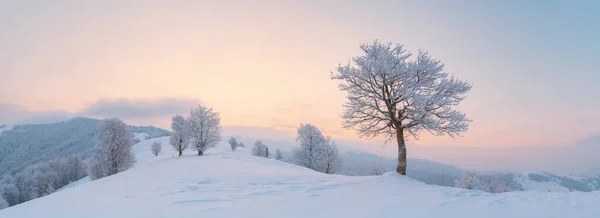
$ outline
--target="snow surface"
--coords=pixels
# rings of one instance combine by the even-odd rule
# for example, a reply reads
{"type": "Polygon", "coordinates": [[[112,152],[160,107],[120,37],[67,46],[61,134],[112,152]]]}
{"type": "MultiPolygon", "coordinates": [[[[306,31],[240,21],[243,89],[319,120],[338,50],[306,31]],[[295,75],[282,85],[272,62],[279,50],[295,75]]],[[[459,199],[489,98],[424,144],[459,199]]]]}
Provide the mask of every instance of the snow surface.
{"type": "Polygon", "coordinates": [[[239,148],[234,152],[228,150],[228,143],[222,142],[214,149],[209,150],[205,156],[196,156],[191,151],[178,158],[168,144],[168,136],[144,141],[133,146],[138,161],[135,167],[123,173],[66,188],[59,192],[0,211],[0,218],[75,217],[101,218],[108,217],[143,217],[148,218],[171,217],[326,217],[485,217],[598,217],[600,209],[597,205],[600,200],[600,192],[581,192],[557,193],[528,191],[499,194],[490,194],[478,191],[428,185],[394,173],[389,173],[382,176],[370,176],[358,177],[322,174],[305,168],[275,160],[251,156],[249,148],[239,148]],[[163,153],[156,157],[150,153],[150,144],[157,140],[163,144],[163,153]]]}

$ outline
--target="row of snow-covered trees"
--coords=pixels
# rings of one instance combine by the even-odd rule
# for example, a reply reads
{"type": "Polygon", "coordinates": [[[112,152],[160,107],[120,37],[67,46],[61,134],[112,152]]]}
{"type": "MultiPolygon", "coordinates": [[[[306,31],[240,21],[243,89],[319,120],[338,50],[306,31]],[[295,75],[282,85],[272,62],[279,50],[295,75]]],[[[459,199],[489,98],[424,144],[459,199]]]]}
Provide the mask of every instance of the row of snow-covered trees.
{"type": "Polygon", "coordinates": [[[33,165],[28,167],[22,171],[13,175],[6,173],[0,180],[0,209],[10,206],[25,202],[33,199],[53,193],[57,189],[62,187],[72,182],[80,179],[88,175],[87,170],[87,164],[83,161],[79,155],[72,155],[64,158],[54,159],[46,163],[33,165]]]}
{"type": "Polygon", "coordinates": [[[220,132],[221,132],[220,117],[219,113],[210,108],[200,106],[191,110],[189,116],[185,117],[181,115],[177,115],[173,117],[171,127],[172,131],[169,142],[174,149],[178,152],[180,157],[182,155],[183,151],[189,148],[198,152],[198,155],[202,155],[207,149],[215,147],[221,139],[220,132]]]}
{"type": "Polygon", "coordinates": [[[511,177],[503,179],[500,177],[503,175],[491,175],[491,179],[487,179],[487,180],[480,178],[480,176],[473,172],[466,172],[460,180],[456,182],[456,187],[459,188],[484,191],[491,193],[501,193],[506,192],[519,191],[523,189],[520,184],[516,183],[512,178],[513,174],[506,174],[511,177]]]}
{"type": "MultiPolygon", "coordinates": [[[[292,150],[293,155],[289,161],[292,163],[317,171],[329,174],[332,174],[340,170],[342,164],[336,144],[329,136],[325,137],[318,128],[310,124],[301,124],[297,131],[297,136],[296,141],[301,146],[292,150]]],[[[255,142],[252,151],[252,155],[261,157],[270,158],[274,155],[274,158],[278,160],[282,160],[283,156],[280,149],[276,149],[274,154],[269,149],[261,140],[255,142]]],[[[234,151],[243,143],[239,143],[236,138],[232,137],[228,140],[232,151],[234,151]]]]}

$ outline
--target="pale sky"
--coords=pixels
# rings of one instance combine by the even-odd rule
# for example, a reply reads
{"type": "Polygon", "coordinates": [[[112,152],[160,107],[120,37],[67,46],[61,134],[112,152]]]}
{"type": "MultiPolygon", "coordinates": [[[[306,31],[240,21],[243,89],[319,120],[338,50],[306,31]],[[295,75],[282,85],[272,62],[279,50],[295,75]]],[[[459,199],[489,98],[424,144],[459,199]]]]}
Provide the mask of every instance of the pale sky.
{"type": "Polygon", "coordinates": [[[339,63],[346,63],[354,56],[360,55],[358,45],[375,39],[402,44],[415,53],[420,49],[427,50],[435,58],[445,63],[446,71],[473,84],[473,89],[460,107],[473,121],[470,130],[459,138],[424,136],[413,144],[480,147],[539,146],[567,144],[600,133],[600,73],[600,12],[600,6],[597,2],[543,1],[527,3],[520,1],[205,1],[0,1],[0,123],[35,122],[31,114],[62,117],[71,115],[118,116],[135,124],[150,124],[168,127],[169,118],[177,113],[185,113],[198,102],[220,111],[223,125],[267,127],[293,133],[300,123],[312,123],[336,138],[357,139],[352,131],[341,129],[341,114],[345,93],[338,90],[330,75],[339,63]]]}

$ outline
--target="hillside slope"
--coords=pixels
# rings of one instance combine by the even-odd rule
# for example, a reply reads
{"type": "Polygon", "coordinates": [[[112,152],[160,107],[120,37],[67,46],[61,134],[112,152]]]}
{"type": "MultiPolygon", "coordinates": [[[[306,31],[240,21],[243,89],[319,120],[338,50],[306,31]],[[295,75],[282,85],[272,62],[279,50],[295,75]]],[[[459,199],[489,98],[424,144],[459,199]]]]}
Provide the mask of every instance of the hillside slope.
{"type": "MultiPolygon", "coordinates": [[[[48,161],[52,159],[64,157],[74,154],[85,154],[96,142],[96,137],[97,127],[101,120],[79,117],[62,122],[46,124],[27,124],[12,126],[4,125],[0,125],[0,175],[7,172],[12,173],[17,172],[31,165],[48,161]]],[[[169,131],[151,126],[130,126],[136,136],[143,136],[141,140],[169,135],[169,131]]]]}
{"type": "Polygon", "coordinates": [[[134,149],[139,162],[133,169],[113,176],[90,182],[0,211],[0,218],[18,217],[23,218],[40,217],[201,217],[397,217],[403,214],[410,217],[596,217],[600,210],[596,203],[600,201],[600,192],[549,193],[545,192],[518,192],[499,194],[489,194],[477,191],[427,185],[393,173],[382,176],[372,176],[356,177],[322,174],[301,167],[270,159],[249,156],[249,149],[242,148],[235,152],[228,151],[225,142],[201,157],[189,153],[179,158],[166,147],[167,136],[139,143],[134,149]],[[165,152],[157,157],[151,156],[148,145],[153,141],[162,141],[165,152]]]}

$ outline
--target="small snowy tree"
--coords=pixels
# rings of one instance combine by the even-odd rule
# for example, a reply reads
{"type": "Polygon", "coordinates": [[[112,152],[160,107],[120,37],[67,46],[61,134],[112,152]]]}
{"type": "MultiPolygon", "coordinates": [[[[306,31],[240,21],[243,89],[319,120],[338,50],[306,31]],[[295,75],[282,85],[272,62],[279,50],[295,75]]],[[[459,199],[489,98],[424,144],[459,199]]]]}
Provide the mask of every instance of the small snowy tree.
{"type": "Polygon", "coordinates": [[[228,142],[230,145],[231,150],[234,151],[235,151],[238,145],[238,142],[236,138],[232,137],[228,140],[228,142]]]}
{"type": "Polygon", "coordinates": [[[198,155],[202,155],[208,149],[216,146],[221,139],[220,132],[221,132],[220,117],[218,112],[213,111],[213,109],[201,106],[198,106],[198,108],[192,109],[189,116],[188,121],[190,133],[192,140],[192,149],[198,150],[198,155]]]}
{"type": "Polygon", "coordinates": [[[282,160],[283,158],[283,157],[282,153],[280,149],[276,149],[274,158],[277,160],[282,160]]]}
{"type": "Polygon", "coordinates": [[[162,147],[161,143],[159,142],[153,142],[151,146],[152,153],[156,156],[161,153],[162,147]]]}
{"type": "Polygon", "coordinates": [[[341,159],[339,156],[339,154],[336,143],[328,136],[326,139],[324,150],[325,154],[324,155],[324,173],[331,174],[335,173],[335,172],[339,171],[342,165],[341,159]]]}
{"type": "Polygon", "coordinates": [[[422,132],[426,131],[435,135],[447,135],[454,137],[468,130],[470,121],[463,112],[454,109],[465,97],[471,87],[469,83],[459,80],[450,75],[443,70],[444,65],[439,61],[431,58],[427,52],[420,51],[415,60],[407,60],[411,55],[399,44],[394,46],[390,43],[382,43],[376,40],[371,44],[364,44],[359,47],[365,54],[354,58],[346,65],[339,65],[336,75],[332,73],[331,79],[342,80],[339,89],[348,93],[344,112],[342,116],[344,120],[343,127],[349,129],[353,129],[362,137],[372,138],[381,135],[386,136],[386,142],[395,137],[398,145],[398,162],[395,170],[402,175],[406,175],[406,149],[405,138],[411,135],[415,138],[422,132]]]}
{"type": "Polygon", "coordinates": [[[252,155],[262,157],[264,157],[268,158],[269,157],[268,148],[267,146],[262,143],[263,142],[259,140],[254,143],[254,146],[252,150],[252,155]]]}
{"type": "Polygon", "coordinates": [[[173,149],[179,153],[179,156],[181,156],[183,151],[187,149],[190,143],[190,136],[188,127],[189,127],[188,123],[184,117],[180,115],[175,115],[172,119],[171,127],[172,131],[170,135],[169,142],[173,149]]]}
{"type": "Polygon", "coordinates": [[[132,152],[132,133],[128,126],[121,120],[117,118],[108,118],[99,127],[97,135],[97,144],[93,150],[93,156],[90,165],[91,170],[90,175],[91,179],[96,179],[115,174],[126,170],[132,167],[136,162],[135,157],[132,152]]]}
{"type": "Polygon", "coordinates": [[[9,203],[0,195],[0,210],[4,209],[9,207],[9,203]]]}
{"type": "Polygon", "coordinates": [[[479,190],[480,188],[480,182],[477,176],[474,172],[466,172],[461,179],[456,183],[456,187],[459,188],[475,190],[479,190]]]}
{"type": "Polygon", "coordinates": [[[296,140],[300,145],[300,147],[293,150],[293,162],[301,166],[312,169],[316,171],[324,172],[325,158],[325,148],[326,140],[318,128],[310,124],[301,124],[297,131],[297,136],[296,140]]]}
{"type": "Polygon", "coordinates": [[[236,146],[239,147],[244,147],[245,148],[246,147],[244,143],[242,142],[238,142],[240,143],[236,146]]]}

